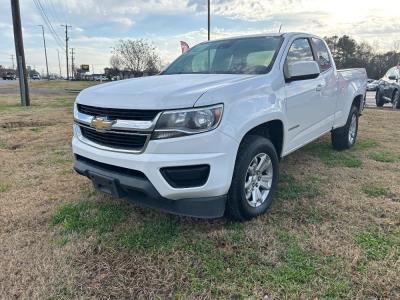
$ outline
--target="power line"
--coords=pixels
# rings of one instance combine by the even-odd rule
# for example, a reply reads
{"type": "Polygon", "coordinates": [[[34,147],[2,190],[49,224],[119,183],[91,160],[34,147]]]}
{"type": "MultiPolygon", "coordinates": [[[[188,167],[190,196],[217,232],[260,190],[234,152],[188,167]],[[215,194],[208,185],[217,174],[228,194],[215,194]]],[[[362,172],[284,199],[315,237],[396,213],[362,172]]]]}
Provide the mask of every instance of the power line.
{"type": "Polygon", "coordinates": [[[50,32],[57,44],[62,48],[64,47],[63,43],[60,38],[56,31],[55,31],[53,26],[46,13],[40,1],[41,0],[33,0],[33,1],[44,21],[46,26],[50,32]]]}

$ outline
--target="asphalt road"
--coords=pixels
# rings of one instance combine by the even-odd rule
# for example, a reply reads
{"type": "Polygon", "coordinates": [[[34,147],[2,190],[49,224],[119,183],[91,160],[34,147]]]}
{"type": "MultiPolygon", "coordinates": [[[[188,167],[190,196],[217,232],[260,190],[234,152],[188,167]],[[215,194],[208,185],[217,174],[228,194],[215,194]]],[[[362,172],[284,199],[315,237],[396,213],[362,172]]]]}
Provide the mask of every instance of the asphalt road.
{"type": "Polygon", "coordinates": [[[18,79],[16,80],[4,80],[0,78],[0,86],[4,85],[5,84],[18,83],[18,79]]]}

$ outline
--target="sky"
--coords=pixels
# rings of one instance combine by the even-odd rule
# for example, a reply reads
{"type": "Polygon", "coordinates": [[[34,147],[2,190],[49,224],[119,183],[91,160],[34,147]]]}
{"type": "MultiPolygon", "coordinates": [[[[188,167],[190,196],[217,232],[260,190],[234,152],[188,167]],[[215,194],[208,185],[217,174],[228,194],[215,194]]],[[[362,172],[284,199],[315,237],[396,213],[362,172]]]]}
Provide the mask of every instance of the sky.
{"type": "MultiPolygon", "coordinates": [[[[207,0],[120,0],[116,1],[106,0],[20,0],[24,44],[27,65],[34,67],[40,72],[45,71],[45,65],[42,34],[39,24],[45,25],[45,33],[48,51],[49,67],[51,73],[59,73],[57,50],[60,54],[62,73],[65,74],[65,29],[60,25],[67,24],[72,26],[69,30],[69,46],[75,48],[76,58],[76,65],[87,64],[94,68],[94,73],[102,73],[102,69],[109,65],[112,47],[121,39],[147,39],[155,45],[163,63],[167,64],[180,55],[179,41],[183,40],[192,46],[207,39],[207,0]],[[44,11],[55,33],[51,34],[39,9],[44,11]]],[[[359,41],[366,41],[372,44],[377,51],[388,51],[400,44],[400,0],[394,0],[219,0],[211,0],[211,39],[252,34],[277,32],[282,23],[282,32],[307,32],[322,36],[340,35],[347,34],[359,41]]],[[[0,65],[12,66],[11,54],[15,54],[13,35],[10,0],[0,0],[0,65]]]]}

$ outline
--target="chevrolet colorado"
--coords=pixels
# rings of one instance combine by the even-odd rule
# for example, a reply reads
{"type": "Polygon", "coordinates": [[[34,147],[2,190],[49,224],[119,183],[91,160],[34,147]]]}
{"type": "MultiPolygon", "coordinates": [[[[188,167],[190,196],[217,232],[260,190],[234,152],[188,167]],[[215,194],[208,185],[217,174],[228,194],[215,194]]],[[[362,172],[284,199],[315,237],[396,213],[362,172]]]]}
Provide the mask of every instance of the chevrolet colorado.
{"type": "Polygon", "coordinates": [[[207,218],[221,217],[224,213],[237,220],[247,220],[264,213],[270,206],[277,188],[280,159],[330,131],[333,147],[340,150],[352,147],[357,140],[358,120],[364,106],[367,76],[364,69],[337,70],[327,45],[321,38],[310,34],[296,33],[284,33],[232,38],[201,43],[180,56],[157,76],[125,80],[99,85],[83,90],[77,97],[74,109],[74,134],[72,143],[75,156],[75,170],[90,179],[98,190],[120,197],[126,197],[142,204],[176,214],[207,218]]]}

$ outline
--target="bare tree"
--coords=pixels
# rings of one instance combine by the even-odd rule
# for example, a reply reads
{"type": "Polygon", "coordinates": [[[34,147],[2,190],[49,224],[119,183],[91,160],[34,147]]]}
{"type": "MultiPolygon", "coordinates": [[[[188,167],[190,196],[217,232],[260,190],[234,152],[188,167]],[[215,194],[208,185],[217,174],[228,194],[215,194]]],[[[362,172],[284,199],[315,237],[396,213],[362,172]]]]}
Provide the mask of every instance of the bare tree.
{"type": "Polygon", "coordinates": [[[160,59],[153,44],[147,41],[142,39],[136,40],[131,40],[120,40],[117,44],[113,49],[112,63],[116,64],[125,68],[126,69],[132,71],[136,75],[142,74],[148,70],[152,73],[158,73],[155,71],[159,70],[160,59]]]}
{"type": "Polygon", "coordinates": [[[118,56],[116,55],[112,55],[110,59],[110,64],[112,68],[116,70],[120,70],[121,68],[121,62],[118,56]]]}

